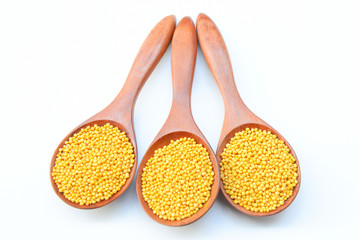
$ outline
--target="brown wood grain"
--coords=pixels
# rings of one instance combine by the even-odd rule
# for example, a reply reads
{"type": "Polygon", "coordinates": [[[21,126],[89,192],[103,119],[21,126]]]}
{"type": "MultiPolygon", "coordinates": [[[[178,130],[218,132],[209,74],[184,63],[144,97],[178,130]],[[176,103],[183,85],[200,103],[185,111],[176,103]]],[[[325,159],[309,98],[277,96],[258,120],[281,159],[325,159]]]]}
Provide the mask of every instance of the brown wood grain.
{"type": "Polygon", "coordinates": [[[225,115],[223,125],[218,144],[216,158],[220,164],[222,160],[220,155],[228,142],[238,132],[250,128],[256,128],[268,131],[278,136],[279,139],[284,141],[289,148],[291,153],[295,157],[298,168],[298,182],[293,191],[293,195],[285,201],[283,205],[274,210],[267,213],[252,212],[237,204],[235,204],[228,194],[226,194],[221,180],[220,186],[221,190],[229,203],[241,212],[254,216],[269,216],[280,212],[289,206],[296,197],[300,187],[301,178],[299,162],[297,157],[293,149],[283,136],[268,124],[254,114],[243,102],[237,90],[233,74],[230,58],[224,41],[217,27],[211,19],[206,14],[199,14],[196,22],[197,32],[199,43],[205,59],[220,90],[223,98],[225,109],[225,115]]]}
{"type": "Polygon", "coordinates": [[[91,209],[101,207],[113,201],[126,191],[134,177],[137,166],[137,148],[133,124],[133,110],[136,99],[142,87],[166,50],[170,42],[176,25],[176,21],[174,16],[170,15],[161,20],[151,31],[143,43],[137,55],[122,89],[115,99],[104,109],[87,120],[82,123],[68,134],[61,142],[56,149],[52,157],[50,167],[50,178],[52,187],[59,198],[71,206],[82,209],[91,209]],[[56,156],[59,150],[72,135],[80,131],[82,127],[97,125],[102,126],[109,123],[118,128],[127,135],[134,148],[135,158],[135,162],[132,168],[130,175],[125,184],[121,189],[110,198],[97,203],[86,206],[74,203],[66,199],[64,195],[59,190],[51,175],[56,160],[56,156]]]}
{"type": "Polygon", "coordinates": [[[140,164],[136,180],[136,189],[139,200],[146,213],[154,220],[162,224],[170,226],[181,226],[189,224],[197,220],[207,212],[213,204],[217,196],[219,189],[219,171],[214,152],[197,126],[193,118],[191,111],[191,90],[195,66],[197,49],[197,43],[195,26],[189,17],[185,17],[179,23],[175,30],[172,42],[171,55],[171,65],[173,85],[173,101],[170,113],[165,123],[155,138],[146,152],[140,164]],[[194,139],[197,143],[201,143],[208,151],[215,175],[214,176],[214,182],[212,186],[210,198],[198,212],[191,216],[182,220],[178,220],[172,221],[159,218],[149,207],[142,194],[142,183],[141,179],[146,162],[153,156],[155,150],[169,144],[171,140],[175,140],[183,137],[189,137],[194,139]]]}

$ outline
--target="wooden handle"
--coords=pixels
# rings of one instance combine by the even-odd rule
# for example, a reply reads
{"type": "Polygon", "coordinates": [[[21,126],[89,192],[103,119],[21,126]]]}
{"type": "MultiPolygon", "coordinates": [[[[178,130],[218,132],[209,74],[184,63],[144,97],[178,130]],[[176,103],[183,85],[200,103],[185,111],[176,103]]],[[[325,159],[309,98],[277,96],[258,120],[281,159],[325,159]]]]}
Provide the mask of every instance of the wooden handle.
{"type": "Polygon", "coordinates": [[[174,16],[170,15],[161,20],[151,31],[143,43],[137,55],[129,73],[125,83],[121,91],[111,104],[108,106],[114,107],[125,112],[132,112],[136,99],[142,87],[156,66],[166,50],[171,40],[176,24],[176,20],[174,16]]]}
{"type": "Polygon", "coordinates": [[[241,109],[247,109],[247,108],[241,99],[236,87],[234,79],[233,72],[229,55],[224,41],[216,25],[207,15],[203,14],[199,14],[197,21],[197,33],[199,41],[200,46],[206,61],[214,77],[221,92],[224,101],[225,109],[225,116],[232,115],[237,112],[241,109]]]}
{"type": "Polygon", "coordinates": [[[173,88],[173,98],[172,105],[169,116],[164,125],[155,139],[154,142],[159,138],[170,132],[183,131],[192,132],[201,135],[201,133],[194,121],[191,111],[191,92],[197,52],[197,40],[195,27],[190,17],[184,17],[178,24],[175,30],[172,42],[171,55],[171,64],[173,88]]]}
{"type": "Polygon", "coordinates": [[[206,61],[215,79],[223,97],[225,108],[225,115],[222,129],[219,140],[218,151],[221,144],[227,134],[236,127],[249,123],[257,123],[266,126],[270,126],[255,115],[243,102],[237,90],[233,75],[233,73],[229,56],[225,43],[217,27],[211,19],[204,14],[199,14],[197,21],[197,33],[200,46],[206,61]]]}
{"type": "Polygon", "coordinates": [[[191,115],[191,92],[193,79],[196,60],[197,50],[197,46],[196,31],[193,22],[190,17],[184,17],[179,23],[175,30],[173,39],[172,43],[171,54],[171,65],[173,88],[173,95],[172,110],[176,112],[179,115],[191,115]]]}

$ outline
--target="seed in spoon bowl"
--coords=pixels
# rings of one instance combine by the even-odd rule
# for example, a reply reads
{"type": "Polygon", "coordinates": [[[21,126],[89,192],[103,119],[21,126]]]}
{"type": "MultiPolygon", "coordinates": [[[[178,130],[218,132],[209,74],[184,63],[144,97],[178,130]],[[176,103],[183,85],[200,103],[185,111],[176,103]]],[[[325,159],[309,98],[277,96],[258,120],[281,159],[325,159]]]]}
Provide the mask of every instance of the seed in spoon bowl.
{"type": "Polygon", "coordinates": [[[297,183],[297,166],[295,158],[290,153],[290,149],[271,132],[254,128],[251,129],[247,128],[244,130],[236,133],[235,135],[226,146],[221,154],[222,160],[220,164],[221,178],[223,182],[225,191],[235,203],[248,210],[254,212],[270,212],[283,205],[286,200],[293,195],[293,190],[297,183]]]}
{"type": "Polygon", "coordinates": [[[201,144],[197,144],[194,139],[184,137],[175,141],[171,139],[170,144],[156,150],[153,156],[147,162],[142,175],[142,194],[144,199],[148,204],[153,213],[165,220],[169,220],[173,221],[187,218],[198,212],[209,199],[212,185],[214,181],[214,173],[208,151],[201,144]]]}
{"type": "Polygon", "coordinates": [[[63,147],[59,149],[52,173],[52,176],[60,192],[64,194],[65,198],[72,202],[82,205],[87,205],[94,204],[103,200],[107,200],[121,189],[128,178],[134,163],[134,156],[133,147],[126,135],[126,134],[108,123],[103,126],[94,125],[83,128],[77,133],[76,133],[66,141],[63,147]]]}

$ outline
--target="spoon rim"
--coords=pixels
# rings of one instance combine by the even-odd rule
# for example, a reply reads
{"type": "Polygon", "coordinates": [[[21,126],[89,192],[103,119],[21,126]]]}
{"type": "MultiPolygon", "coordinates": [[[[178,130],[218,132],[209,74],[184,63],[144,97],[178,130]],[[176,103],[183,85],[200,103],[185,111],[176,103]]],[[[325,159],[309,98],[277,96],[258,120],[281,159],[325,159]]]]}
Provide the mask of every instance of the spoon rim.
{"type": "Polygon", "coordinates": [[[204,137],[192,132],[184,130],[176,130],[168,133],[160,137],[153,141],[146,151],[139,166],[136,178],[136,190],[137,196],[142,207],[148,216],[152,219],[161,224],[169,226],[175,226],[175,227],[188,225],[198,220],[206,214],[210,209],[213,205],[217,197],[219,192],[220,178],[220,171],[216,157],[216,156],[210,145],[204,137]],[[201,208],[194,214],[189,217],[185,218],[181,220],[165,220],[156,215],[150,207],[143,197],[142,192],[142,180],[141,180],[144,168],[150,158],[154,155],[154,151],[165,146],[170,144],[171,139],[175,141],[184,137],[189,137],[195,140],[197,144],[201,143],[203,147],[205,147],[209,154],[209,158],[212,164],[214,173],[214,180],[210,192],[210,196],[206,203],[204,203],[202,208],[201,208]],[[182,137],[173,137],[174,135],[178,135],[182,137]]]}
{"type": "Polygon", "coordinates": [[[267,124],[258,123],[252,122],[254,123],[244,123],[235,127],[229,131],[218,145],[216,156],[219,166],[222,161],[222,159],[220,155],[223,151],[226,145],[226,144],[230,142],[231,138],[235,136],[235,133],[239,132],[248,128],[250,129],[255,128],[262,130],[270,131],[272,134],[276,135],[279,140],[283,140],[285,144],[289,149],[291,154],[295,159],[297,166],[297,183],[293,189],[292,196],[285,200],[284,204],[271,211],[267,212],[255,212],[248,210],[240,205],[235,203],[225,191],[223,182],[220,178],[220,189],[227,201],[234,207],[239,211],[244,213],[250,216],[262,217],[274,215],[281,212],[291,205],[291,204],[295,199],[300,189],[301,181],[301,174],[300,165],[297,157],[295,152],[287,140],[277,131],[273,128],[267,124]]]}
{"type": "Polygon", "coordinates": [[[67,135],[65,137],[60,143],[56,149],[51,159],[50,166],[50,179],[52,187],[57,196],[64,202],[69,205],[75,208],[82,209],[95,209],[106,205],[112,202],[122,195],[128,188],[131,184],[136,172],[137,166],[137,157],[138,153],[137,152],[136,139],[132,139],[127,128],[122,124],[113,120],[107,119],[97,119],[93,120],[89,120],[84,122],[74,129],[67,135]],[[112,195],[109,199],[100,201],[93,204],[85,205],[81,205],[78,203],[72,202],[66,198],[64,194],[60,192],[54,180],[52,174],[56,161],[58,152],[59,154],[59,149],[63,147],[66,141],[75,134],[81,131],[81,129],[85,128],[88,126],[94,126],[95,124],[99,126],[103,126],[108,123],[115,127],[118,127],[121,132],[125,132],[126,136],[129,140],[133,147],[134,157],[134,162],[130,172],[129,177],[119,191],[112,195]]]}

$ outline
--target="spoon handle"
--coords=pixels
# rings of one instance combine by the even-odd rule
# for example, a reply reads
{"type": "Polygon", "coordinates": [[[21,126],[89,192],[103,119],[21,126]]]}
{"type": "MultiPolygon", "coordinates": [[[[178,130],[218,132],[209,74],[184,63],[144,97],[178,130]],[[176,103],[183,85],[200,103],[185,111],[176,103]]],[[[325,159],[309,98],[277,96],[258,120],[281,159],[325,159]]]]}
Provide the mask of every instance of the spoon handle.
{"type": "Polygon", "coordinates": [[[225,107],[225,115],[222,130],[220,135],[219,144],[221,143],[224,138],[231,130],[240,125],[247,123],[260,123],[266,125],[266,123],[264,122],[253,113],[249,109],[242,100],[237,90],[233,75],[233,72],[229,55],[224,41],[215,23],[205,14],[199,14],[197,21],[197,33],[200,46],[206,61],[217,83],[222,95],[225,107]]]}
{"type": "Polygon", "coordinates": [[[127,78],[121,91],[111,104],[109,106],[113,107],[121,111],[132,113],[135,101],[142,87],[156,66],[166,50],[171,40],[176,24],[176,20],[174,16],[170,15],[161,20],[151,31],[143,43],[135,59],[127,78]]]}
{"type": "Polygon", "coordinates": [[[173,88],[173,98],[172,105],[169,116],[163,127],[160,135],[162,135],[166,132],[179,131],[177,130],[198,131],[191,112],[191,92],[195,66],[197,51],[197,40],[195,27],[190,17],[184,17],[178,24],[175,30],[172,42],[171,55],[171,64],[173,88]]]}
{"type": "Polygon", "coordinates": [[[215,23],[206,15],[201,13],[197,19],[197,33],[200,46],[206,61],[217,83],[222,95],[225,107],[225,116],[232,116],[234,125],[238,124],[240,121],[240,116],[239,111],[248,111],[248,109],[241,99],[236,87],[235,83],[230,58],[225,43],[215,23]]]}

